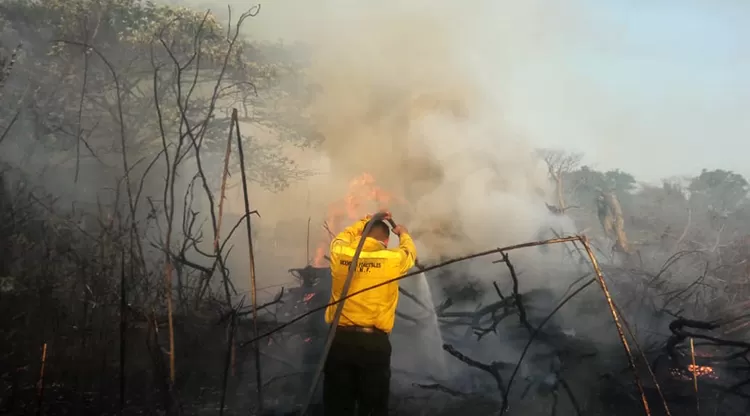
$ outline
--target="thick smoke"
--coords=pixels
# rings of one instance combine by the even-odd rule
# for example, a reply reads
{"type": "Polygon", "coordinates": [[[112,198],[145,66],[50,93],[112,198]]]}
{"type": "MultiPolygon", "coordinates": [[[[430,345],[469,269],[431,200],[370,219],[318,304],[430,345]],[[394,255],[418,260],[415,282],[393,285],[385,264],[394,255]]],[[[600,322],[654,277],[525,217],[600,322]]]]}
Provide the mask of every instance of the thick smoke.
{"type": "MultiPolygon", "coordinates": [[[[296,220],[300,225],[312,215],[314,224],[324,219],[327,206],[345,197],[348,182],[366,172],[372,175],[380,187],[396,195],[391,208],[396,219],[408,226],[417,243],[420,260],[426,264],[494,247],[534,240],[552,225],[559,229],[558,219],[551,216],[543,203],[552,190],[545,167],[534,154],[534,149],[504,118],[502,84],[507,78],[492,51],[495,40],[488,34],[504,32],[491,26],[498,23],[479,17],[494,10],[490,3],[483,3],[483,10],[413,2],[389,2],[375,6],[352,5],[339,2],[316,2],[314,9],[286,10],[276,28],[291,16],[306,14],[306,23],[297,22],[290,30],[308,46],[312,64],[306,76],[319,92],[306,113],[325,140],[317,150],[305,155],[328,171],[288,191],[261,201],[260,212],[270,212],[260,222],[273,222],[282,218],[296,220]]],[[[462,370],[442,352],[442,339],[435,321],[432,332],[421,334],[416,345],[412,336],[394,336],[394,368],[422,373],[426,367],[437,377],[457,377],[462,370]]],[[[505,271],[484,261],[473,264],[467,274],[488,286],[505,271]]],[[[433,275],[428,286],[420,277],[402,283],[404,287],[425,301],[442,288],[433,275]]],[[[526,268],[524,290],[535,284],[549,286],[537,261],[536,270],[526,268]]],[[[513,355],[514,347],[493,345],[491,354],[513,355]]],[[[418,315],[423,311],[410,309],[411,301],[404,299],[399,306],[403,312],[418,315]]],[[[520,266],[534,252],[514,253],[520,266]]],[[[413,334],[413,327],[401,328],[413,334]]]]}
{"type": "MultiPolygon", "coordinates": [[[[420,2],[352,6],[334,2],[316,3],[315,10],[308,10],[309,24],[295,25],[296,35],[311,46],[312,66],[308,74],[310,82],[321,88],[308,113],[325,140],[320,149],[329,163],[330,175],[310,182],[308,189],[313,194],[334,197],[345,182],[365,172],[372,174],[380,185],[406,202],[391,206],[398,220],[408,225],[421,246],[420,257],[425,260],[454,256],[481,249],[533,239],[550,218],[543,202],[550,185],[545,171],[533,154],[533,148],[503,121],[502,92],[493,72],[498,65],[495,57],[486,59],[488,46],[495,41],[488,35],[487,20],[480,20],[481,11],[473,9],[468,13],[456,7],[427,5],[420,2]]],[[[485,3],[487,13],[493,9],[485,3]]]]}

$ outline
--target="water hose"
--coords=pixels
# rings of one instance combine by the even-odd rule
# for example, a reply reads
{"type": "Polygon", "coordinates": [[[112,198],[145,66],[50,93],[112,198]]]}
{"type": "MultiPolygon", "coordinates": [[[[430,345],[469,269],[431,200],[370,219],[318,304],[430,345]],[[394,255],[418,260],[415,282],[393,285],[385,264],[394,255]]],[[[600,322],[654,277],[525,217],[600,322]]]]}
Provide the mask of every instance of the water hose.
{"type": "MultiPolygon", "coordinates": [[[[305,416],[310,405],[315,395],[319,381],[324,369],[325,365],[336,331],[343,309],[346,297],[350,287],[366,237],[369,233],[374,223],[385,219],[387,214],[381,212],[374,215],[367,223],[362,233],[362,237],[359,242],[349,266],[347,277],[339,297],[342,301],[338,303],[334,316],[330,325],[326,342],[321,359],[316,369],[308,395],[299,416],[305,416]]],[[[395,224],[392,219],[386,219],[392,226],[395,224]]]]}

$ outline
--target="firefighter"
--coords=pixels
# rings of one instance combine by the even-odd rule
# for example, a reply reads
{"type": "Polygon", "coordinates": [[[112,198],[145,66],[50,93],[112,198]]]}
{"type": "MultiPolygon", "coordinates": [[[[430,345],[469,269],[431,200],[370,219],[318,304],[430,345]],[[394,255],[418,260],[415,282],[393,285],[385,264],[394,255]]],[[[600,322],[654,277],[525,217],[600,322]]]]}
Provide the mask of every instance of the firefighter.
{"type": "MultiPolygon", "coordinates": [[[[351,416],[356,414],[372,416],[387,415],[389,398],[391,347],[389,336],[393,328],[399,293],[398,282],[392,282],[346,299],[341,316],[324,368],[324,407],[326,416],[351,416]]],[[[392,232],[399,237],[399,248],[387,249],[391,230],[385,222],[376,220],[367,236],[361,236],[371,216],[367,216],[344,230],[331,242],[330,251],[332,283],[331,302],[338,300],[346,280],[350,264],[361,238],[365,240],[348,292],[353,293],[403,275],[415,265],[416,250],[412,239],[403,225],[396,225],[392,232]]],[[[326,322],[332,323],[337,308],[333,304],[326,309],[326,322]]]]}

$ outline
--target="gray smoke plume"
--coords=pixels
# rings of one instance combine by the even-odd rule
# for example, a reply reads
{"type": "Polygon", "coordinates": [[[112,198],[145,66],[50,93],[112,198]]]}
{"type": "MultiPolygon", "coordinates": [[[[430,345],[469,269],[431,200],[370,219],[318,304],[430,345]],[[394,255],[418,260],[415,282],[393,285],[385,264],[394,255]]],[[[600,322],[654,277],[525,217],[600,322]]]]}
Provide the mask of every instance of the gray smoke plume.
{"type": "MultiPolygon", "coordinates": [[[[488,46],[514,25],[513,21],[485,19],[476,8],[419,2],[389,2],[378,6],[329,1],[288,11],[285,16],[306,15],[305,22],[296,22],[285,36],[301,39],[310,47],[312,64],[306,80],[320,88],[307,114],[325,139],[319,149],[328,172],[286,193],[273,196],[273,200],[304,200],[306,192],[315,195],[302,215],[299,202],[282,209],[275,203],[274,214],[288,218],[324,215],[327,205],[345,195],[347,182],[363,173],[372,174],[379,186],[394,194],[396,202],[389,206],[398,220],[409,226],[420,247],[420,257],[427,261],[535,238],[539,231],[553,222],[543,202],[551,186],[530,145],[504,121],[501,82],[507,75],[496,72],[513,53],[488,58],[488,46]]],[[[489,15],[496,8],[489,2],[478,2],[489,15]]],[[[271,17],[283,14],[269,6],[271,17]]],[[[533,13],[533,6],[518,13],[533,13]]]]}

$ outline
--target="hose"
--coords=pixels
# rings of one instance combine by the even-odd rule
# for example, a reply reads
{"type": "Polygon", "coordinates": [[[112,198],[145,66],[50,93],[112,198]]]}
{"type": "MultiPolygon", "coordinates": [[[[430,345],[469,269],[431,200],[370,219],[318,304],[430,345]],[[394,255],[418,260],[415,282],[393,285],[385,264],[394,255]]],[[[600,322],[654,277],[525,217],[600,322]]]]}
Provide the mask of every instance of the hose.
{"type": "MultiPolygon", "coordinates": [[[[313,399],[329,353],[343,309],[345,300],[338,303],[334,316],[331,323],[321,359],[316,369],[308,395],[301,411],[300,416],[305,416],[310,405],[313,399]]],[[[345,282],[339,297],[345,299],[348,293],[366,237],[369,233],[374,223],[385,219],[386,214],[381,212],[374,215],[366,225],[363,231],[362,235],[350,264],[345,282]]],[[[391,225],[396,224],[390,219],[386,219],[391,225]]]]}

